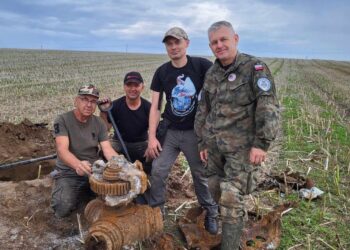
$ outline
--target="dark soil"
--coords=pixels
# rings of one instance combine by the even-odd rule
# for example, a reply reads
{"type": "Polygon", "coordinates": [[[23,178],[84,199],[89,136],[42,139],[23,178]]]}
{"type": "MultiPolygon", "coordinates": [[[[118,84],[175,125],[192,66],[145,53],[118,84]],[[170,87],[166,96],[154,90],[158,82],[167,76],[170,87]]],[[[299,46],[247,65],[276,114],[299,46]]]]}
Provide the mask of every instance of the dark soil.
{"type": "MultiPolygon", "coordinates": [[[[0,241],[1,249],[84,249],[84,245],[80,241],[80,235],[77,218],[77,213],[81,214],[82,234],[87,235],[88,225],[83,215],[84,206],[67,218],[61,219],[56,219],[50,206],[52,185],[53,181],[48,174],[53,169],[55,161],[49,160],[16,167],[12,169],[0,170],[0,241]],[[39,165],[41,165],[41,176],[37,179],[39,165]]],[[[34,124],[26,120],[17,125],[8,123],[0,123],[0,164],[40,157],[55,153],[54,140],[52,134],[47,128],[45,124],[34,124]]],[[[173,214],[175,209],[186,201],[190,202],[196,199],[193,189],[192,179],[189,171],[183,178],[184,172],[176,162],[169,177],[167,188],[167,204],[166,209],[168,213],[173,214]]],[[[165,219],[165,230],[175,237],[176,245],[183,245],[183,239],[177,228],[177,219],[172,215],[168,215],[165,219]]],[[[148,249],[146,241],[142,249],[148,249]]]]}
{"type": "MultiPolygon", "coordinates": [[[[48,129],[46,124],[34,124],[26,119],[17,125],[9,123],[0,123],[0,164],[16,162],[50,155],[55,153],[54,139],[52,134],[48,129]]],[[[54,168],[54,160],[48,160],[14,167],[9,169],[0,169],[0,181],[7,181],[12,180],[16,181],[21,180],[28,180],[37,178],[39,170],[39,164],[41,167],[41,174],[44,175],[49,173],[54,168]]]]}

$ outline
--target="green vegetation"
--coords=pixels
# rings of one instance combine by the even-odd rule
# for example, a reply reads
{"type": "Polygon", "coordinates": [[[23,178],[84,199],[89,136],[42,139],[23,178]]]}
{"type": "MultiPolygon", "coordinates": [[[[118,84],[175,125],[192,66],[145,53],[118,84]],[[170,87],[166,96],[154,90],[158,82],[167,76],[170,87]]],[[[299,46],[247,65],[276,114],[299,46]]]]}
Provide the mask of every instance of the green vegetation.
{"type": "Polygon", "coordinates": [[[279,86],[279,96],[282,96],[281,103],[283,108],[282,119],[283,137],[282,141],[283,149],[280,155],[279,171],[283,171],[287,166],[306,175],[309,171],[308,177],[312,179],[317,187],[325,192],[322,198],[312,201],[300,200],[295,193],[289,194],[285,197],[285,201],[290,200],[299,201],[299,206],[283,217],[282,222],[283,228],[281,244],[279,249],[350,249],[349,226],[350,219],[349,208],[350,204],[349,185],[350,175],[348,166],[350,161],[350,129],[348,120],[342,116],[344,100],[338,97],[343,95],[344,89],[350,90],[349,82],[344,82],[340,88],[331,84],[334,80],[328,76],[311,67],[311,62],[298,60],[288,62],[288,71],[277,72],[276,77],[280,77],[284,82],[279,86]]]}
{"type": "MultiPolygon", "coordinates": [[[[275,205],[295,200],[300,205],[282,217],[282,237],[279,249],[350,249],[350,117],[350,100],[348,96],[350,92],[350,63],[346,62],[281,59],[265,59],[274,75],[282,110],[282,135],[277,142],[282,145],[276,169],[280,173],[288,167],[312,179],[317,187],[325,192],[321,199],[311,201],[301,200],[294,191],[282,197],[277,193],[259,194],[258,200],[265,198],[275,205]]],[[[51,123],[56,115],[72,108],[72,99],[75,95],[77,87],[83,83],[90,82],[95,84],[101,89],[102,95],[116,98],[122,95],[122,82],[124,74],[131,70],[139,70],[145,79],[146,85],[144,96],[150,98],[149,86],[155,69],[168,58],[163,55],[150,55],[117,53],[17,50],[0,49],[0,121],[17,122],[27,118],[34,122],[46,122],[51,123]]],[[[188,166],[184,158],[180,156],[179,161],[185,172],[188,166]]],[[[261,207],[257,206],[259,214],[266,211],[261,207]]]]}

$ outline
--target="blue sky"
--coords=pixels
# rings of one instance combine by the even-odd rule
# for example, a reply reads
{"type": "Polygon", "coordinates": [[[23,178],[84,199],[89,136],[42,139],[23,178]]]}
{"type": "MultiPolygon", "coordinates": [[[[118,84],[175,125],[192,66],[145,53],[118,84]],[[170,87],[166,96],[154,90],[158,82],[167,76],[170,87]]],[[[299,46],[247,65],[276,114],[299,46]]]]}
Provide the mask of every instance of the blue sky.
{"type": "Polygon", "coordinates": [[[208,27],[215,21],[226,20],[232,23],[240,37],[239,51],[258,56],[273,57],[335,59],[333,60],[350,60],[350,20],[347,16],[350,12],[350,2],[345,0],[320,1],[306,0],[265,0],[218,0],[214,1],[196,0],[166,0],[162,1],[146,0],[141,1],[83,0],[1,0],[0,5],[0,48],[18,48],[74,50],[138,52],[149,53],[165,53],[161,39],[167,29],[173,26],[181,26],[187,31],[191,41],[189,54],[204,55],[211,55],[206,32],[208,27]]]}

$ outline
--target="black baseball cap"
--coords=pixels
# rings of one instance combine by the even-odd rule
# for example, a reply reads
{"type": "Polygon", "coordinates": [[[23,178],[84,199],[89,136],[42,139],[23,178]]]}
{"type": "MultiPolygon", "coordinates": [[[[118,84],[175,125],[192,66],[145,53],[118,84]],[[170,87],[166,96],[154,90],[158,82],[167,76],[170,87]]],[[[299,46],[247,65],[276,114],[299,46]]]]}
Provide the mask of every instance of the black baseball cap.
{"type": "Polygon", "coordinates": [[[135,71],[131,71],[133,72],[129,72],[125,75],[124,80],[124,84],[133,83],[143,83],[143,79],[140,73],[135,71]]]}

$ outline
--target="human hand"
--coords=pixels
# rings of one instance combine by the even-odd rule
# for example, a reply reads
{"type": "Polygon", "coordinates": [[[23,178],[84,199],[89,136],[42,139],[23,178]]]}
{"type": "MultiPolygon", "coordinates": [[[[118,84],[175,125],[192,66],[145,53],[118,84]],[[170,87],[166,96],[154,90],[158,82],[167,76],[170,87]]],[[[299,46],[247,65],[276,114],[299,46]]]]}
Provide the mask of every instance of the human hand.
{"type": "Polygon", "coordinates": [[[207,149],[203,149],[205,150],[201,150],[200,153],[200,159],[203,161],[201,162],[207,163],[208,157],[208,153],[207,149]]]}
{"type": "Polygon", "coordinates": [[[112,103],[110,98],[108,97],[102,97],[104,98],[100,98],[98,101],[98,106],[100,110],[100,111],[104,112],[108,110],[111,107],[112,103]]]}
{"type": "Polygon", "coordinates": [[[147,148],[143,156],[144,158],[145,156],[145,161],[148,162],[149,162],[153,159],[152,158],[149,152],[148,148],[147,148]]]}
{"type": "Polygon", "coordinates": [[[90,162],[86,161],[80,161],[80,162],[76,168],[76,172],[79,176],[83,176],[86,175],[90,176],[92,172],[91,167],[91,166],[90,162]]]}
{"type": "Polygon", "coordinates": [[[154,138],[149,138],[148,147],[145,154],[147,153],[147,154],[150,159],[154,159],[157,158],[162,150],[161,144],[159,142],[156,137],[152,137],[154,138]]]}
{"type": "Polygon", "coordinates": [[[249,159],[251,164],[255,165],[259,165],[263,162],[265,161],[267,153],[263,150],[259,148],[254,148],[254,147],[250,150],[249,159]]]}

